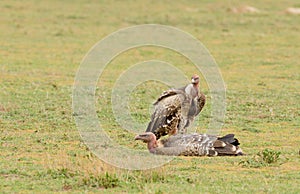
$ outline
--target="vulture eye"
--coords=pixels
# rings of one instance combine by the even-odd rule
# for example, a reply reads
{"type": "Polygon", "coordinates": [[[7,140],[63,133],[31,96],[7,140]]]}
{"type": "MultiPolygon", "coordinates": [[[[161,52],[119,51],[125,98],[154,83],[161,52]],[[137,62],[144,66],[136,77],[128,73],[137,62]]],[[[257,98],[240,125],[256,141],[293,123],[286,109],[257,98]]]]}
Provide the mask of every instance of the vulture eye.
{"type": "Polygon", "coordinates": [[[191,77],[191,79],[198,80],[199,79],[198,75],[197,77],[192,76],[194,77],[191,77]]]}

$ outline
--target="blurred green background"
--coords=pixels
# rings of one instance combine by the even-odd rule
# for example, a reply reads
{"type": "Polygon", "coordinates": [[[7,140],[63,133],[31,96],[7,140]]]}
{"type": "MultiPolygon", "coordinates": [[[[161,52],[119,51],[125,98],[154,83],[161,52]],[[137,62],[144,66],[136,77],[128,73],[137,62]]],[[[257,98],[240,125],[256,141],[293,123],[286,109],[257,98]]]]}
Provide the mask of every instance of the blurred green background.
{"type": "MultiPolygon", "coordinates": [[[[180,1],[91,1],[87,0],[61,1],[12,1],[2,0],[0,4],[0,149],[0,190],[4,193],[51,193],[60,192],[81,193],[85,192],[118,193],[223,193],[241,192],[246,193],[299,193],[300,175],[299,137],[300,131],[300,64],[299,60],[300,46],[300,15],[285,10],[290,7],[300,7],[300,3],[296,0],[276,1],[180,1]],[[235,133],[240,140],[242,148],[247,155],[242,157],[221,157],[211,158],[179,157],[160,168],[144,171],[133,171],[118,169],[104,163],[91,153],[81,140],[72,115],[72,88],[76,72],[82,59],[92,46],[106,36],[122,28],[141,24],[160,24],[174,26],[191,34],[203,43],[215,59],[223,76],[227,90],[227,108],[225,124],[221,133],[235,133]],[[265,153],[271,157],[280,152],[280,156],[269,163],[256,153],[268,149],[265,153]]],[[[146,145],[133,141],[134,134],[124,131],[116,122],[111,111],[111,88],[122,72],[135,63],[151,59],[159,59],[173,64],[189,76],[197,71],[186,58],[169,50],[151,47],[143,47],[125,52],[112,61],[110,66],[106,68],[97,85],[97,113],[106,131],[119,143],[135,149],[146,149],[146,145]]],[[[152,82],[147,82],[136,88],[131,97],[130,106],[134,118],[139,122],[149,122],[149,105],[167,86],[152,82]]],[[[204,79],[201,90],[208,95],[208,104],[200,116],[196,130],[204,133],[210,118],[209,91],[204,79]]]]}

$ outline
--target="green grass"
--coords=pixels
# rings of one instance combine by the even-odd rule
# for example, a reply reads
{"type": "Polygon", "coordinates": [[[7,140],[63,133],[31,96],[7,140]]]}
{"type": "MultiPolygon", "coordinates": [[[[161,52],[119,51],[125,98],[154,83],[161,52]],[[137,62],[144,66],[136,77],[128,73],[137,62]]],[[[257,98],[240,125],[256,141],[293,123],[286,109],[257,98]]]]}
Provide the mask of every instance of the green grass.
{"type": "MultiPolygon", "coordinates": [[[[4,1],[0,3],[1,20],[0,26],[0,193],[52,193],[65,191],[72,193],[171,193],[237,193],[299,193],[300,177],[300,104],[300,63],[298,57],[300,51],[299,16],[284,14],[286,7],[299,7],[297,0],[269,1],[223,1],[145,1],[88,1],[84,0],[66,1],[4,1]],[[145,171],[133,171],[118,169],[103,162],[91,153],[80,138],[72,113],[72,88],[76,72],[82,59],[92,46],[107,35],[123,27],[149,23],[156,23],[174,26],[188,32],[200,40],[209,50],[220,67],[227,89],[227,102],[226,122],[220,134],[235,133],[246,155],[242,157],[226,157],[208,158],[178,157],[162,167],[145,171]],[[259,13],[231,13],[230,8],[244,5],[254,6],[262,11],[259,13]],[[276,153],[280,153],[273,165],[266,165],[263,158],[276,158],[276,153]],[[256,155],[265,153],[265,157],[256,155]]],[[[122,145],[137,149],[147,149],[143,143],[133,141],[134,135],[122,129],[114,119],[111,108],[111,89],[116,79],[129,67],[138,62],[153,59],[157,59],[169,62],[189,76],[197,71],[187,59],[174,52],[161,48],[145,47],[127,51],[116,58],[104,71],[97,85],[97,113],[102,125],[112,138],[122,145]]],[[[148,82],[138,86],[130,97],[130,109],[135,122],[146,123],[149,119],[149,105],[167,86],[153,82],[148,82]]],[[[209,122],[211,106],[208,87],[202,77],[201,88],[208,96],[208,103],[201,114],[196,130],[204,133],[209,122]]]]}

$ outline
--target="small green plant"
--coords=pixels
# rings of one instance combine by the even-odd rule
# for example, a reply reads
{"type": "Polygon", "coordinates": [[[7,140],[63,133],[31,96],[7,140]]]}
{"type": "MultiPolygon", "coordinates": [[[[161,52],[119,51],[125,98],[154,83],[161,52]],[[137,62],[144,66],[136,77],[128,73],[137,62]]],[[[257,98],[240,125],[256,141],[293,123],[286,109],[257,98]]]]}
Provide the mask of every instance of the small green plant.
{"type": "Polygon", "coordinates": [[[155,194],[163,194],[163,190],[162,192],[159,188],[159,190],[155,191],[155,194]]]}
{"type": "Polygon", "coordinates": [[[257,168],[262,167],[269,166],[278,162],[281,153],[282,152],[269,149],[264,149],[264,150],[257,153],[254,157],[244,160],[243,159],[240,163],[239,161],[239,165],[241,165],[244,167],[248,167],[257,168]]]}
{"type": "Polygon", "coordinates": [[[103,188],[107,189],[108,188],[113,188],[119,186],[120,186],[120,181],[116,176],[115,174],[111,175],[110,174],[106,172],[105,175],[93,176],[93,175],[87,178],[84,178],[83,181],[83,185],[90,186],[90,187],[103,188]]]}
{"type": "Polygon", "coordinates": [[[280,151],[277,151],[269,149],[264,149],[264,150],[258,153],[257,155],[261,157],[264,162],[268,164],[276,163],[279,159],[279,157],[281,153],[280,151]]]}

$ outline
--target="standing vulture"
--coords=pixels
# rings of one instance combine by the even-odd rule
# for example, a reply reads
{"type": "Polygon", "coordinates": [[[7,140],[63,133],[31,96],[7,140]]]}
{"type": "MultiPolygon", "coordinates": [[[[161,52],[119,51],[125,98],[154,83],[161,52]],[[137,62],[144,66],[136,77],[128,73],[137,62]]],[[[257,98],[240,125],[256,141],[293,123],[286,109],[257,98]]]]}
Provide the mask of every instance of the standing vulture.
{"type": "Polygon", "coordinates": [[[199,76],[195,74],[196,75],[193,75],[191,79],[191,83],[184,87],[178,89],[183,91],[187,94],[188,94],[191,99],[191,104],[188,112],[187,119],[184,124],[183,128],[181,128],[179,129],[181,133],[185,133],[187,132],[187,128],[193,123],[195,117],[200,113],[204,106],[206,101],[206,99],[205,95],[201,92],[199,90],[199,76]]]}
{"type": "Polygon", "coordinates": [[[150,132],[154,133],[157,139],[165,135],[171,135],[175,134],[179,131],[181,133],[185,133],[187,129],[194,120],[195,116],[199,114],[205,104],[205,95],[202,93],[199,94],[199,88],[198,90],[199,82],[199,76],[195,74],[192,78],[191,83],[184,87],[177,89],[171,89],[164,91],[154,104],[155,108],[153,113],[151,116],[151,120],[148,125],[146,132],[150,132]]]}
{"type": "Polygon", "coordinates": [[[141,140],[145,143],[147,143],[148,149],[150,153],[161,155],[170,155],[193,156],[218,156],[231,155],[235,156],[239,155],[243,155],[242,150],[238,147],[239,142],[235,137],[234,139],[234,134],[229,134],[225,136],[221,137],[214,136],[212,135],[192,133],[194,134],[177,134],[166,139],[156,141],[156,136],[151,132],[146,132],[136,136],[134,140],[141,140]]]}

